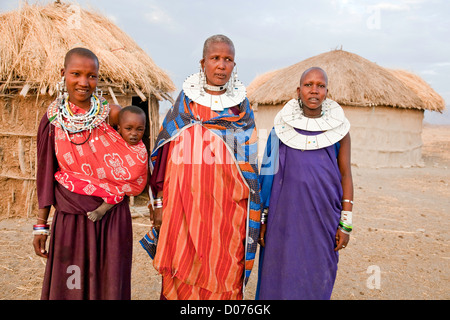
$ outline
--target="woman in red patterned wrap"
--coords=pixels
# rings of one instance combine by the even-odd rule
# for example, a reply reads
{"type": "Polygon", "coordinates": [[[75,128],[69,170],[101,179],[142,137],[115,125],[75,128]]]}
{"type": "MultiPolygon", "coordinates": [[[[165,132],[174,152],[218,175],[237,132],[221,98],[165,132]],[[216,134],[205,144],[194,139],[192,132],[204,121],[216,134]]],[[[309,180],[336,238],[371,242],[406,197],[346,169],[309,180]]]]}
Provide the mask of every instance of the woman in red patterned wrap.
{"type": "Polygon", "coordinates": [[[67,53],[61,73],[66,90],[61,90],[60,94],[43,117],[38,130],[37,149],[37,189],[39,208],[37,223],[34,227],[34,237],[33,244],[36,254],[47,259],[41,298],[62,300],[71,299],[131,299],[131,271],[132,237],[131,217],[127,197],[112,208],[101,220],[94,222],[89,219],[87,213],[96,209],[104,200],[100,197],[89,195],[95,186],[89,182],[84,194],[75,192],[66,186],[71,184],[67,178],[57,182],[54,175],[62,170],[68,170],[75,166],[81,167],[86,177],[99,179],[111,173],[111,168],[98,166],[97,156],[110,159],[116,159],[116,163],[126,163],[120,151],[114,152],[118,140],[122,138],[110,127],[118,124],[119,105],[110,105],[102,98],[95,95],[98,80],[99,64],[97,57],[90,50],[82,48],[74,48],[67,53]],[[55,209],[50,233],[47,221],[52,205],[55,209]],[[50,239],[47,252],[46,247],[49,235],[50,239]],[[103,154],[105,148],[112,151],[103,154]]]}

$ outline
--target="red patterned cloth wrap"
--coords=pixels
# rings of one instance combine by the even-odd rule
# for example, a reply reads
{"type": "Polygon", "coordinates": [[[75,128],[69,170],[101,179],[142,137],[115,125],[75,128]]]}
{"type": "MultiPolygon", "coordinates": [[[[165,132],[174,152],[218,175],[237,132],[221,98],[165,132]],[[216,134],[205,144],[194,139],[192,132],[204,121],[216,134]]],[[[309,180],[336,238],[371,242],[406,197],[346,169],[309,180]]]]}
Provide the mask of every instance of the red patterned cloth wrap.
{"type": "MultiPolygon", "coordinates": [[[[119,133],[104,121],[90,131],[86,130],[79,133],[67,134],[60,126],[55,126],[55,148],[59,169],[55,174],[55,178],[59,183],[72,192],[84,195],[88,195],[101,197],[106,202],[110,204],[116,204],[123,200],[124,195],[137,196],[143,191],[147,183],[148,161],[148,155],[144,144],[141,140],[137,145],[130,145],[121,137],[119,133]]],[[[73,114],[85,112],[84,110],[70,103],[73,114]]]]}

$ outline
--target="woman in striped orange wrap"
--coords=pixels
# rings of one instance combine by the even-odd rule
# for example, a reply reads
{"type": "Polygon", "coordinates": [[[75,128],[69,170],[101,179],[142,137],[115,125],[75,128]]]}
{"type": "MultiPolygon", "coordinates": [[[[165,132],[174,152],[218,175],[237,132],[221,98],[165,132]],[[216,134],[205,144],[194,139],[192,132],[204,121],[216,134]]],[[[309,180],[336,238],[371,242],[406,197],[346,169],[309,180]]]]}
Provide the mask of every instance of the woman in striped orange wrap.
{"type": "Polygon", "coordinates": [[[235,49],[230,39],[222,35],[209,37],[205,42],[200,72],[187,78],[178,99],[165,118],[152,153],[150,186],[151,206],[151,218],[154,227],[140,242],[154,260],[153,265],[163,277],[161,299],[242,299],[245,285],[252,269],[259,234],[260,212],[260,193],[257,175],[257,137],[253,113],[245,94],[245,87],[238,81],[235,71],[235,49]]]}

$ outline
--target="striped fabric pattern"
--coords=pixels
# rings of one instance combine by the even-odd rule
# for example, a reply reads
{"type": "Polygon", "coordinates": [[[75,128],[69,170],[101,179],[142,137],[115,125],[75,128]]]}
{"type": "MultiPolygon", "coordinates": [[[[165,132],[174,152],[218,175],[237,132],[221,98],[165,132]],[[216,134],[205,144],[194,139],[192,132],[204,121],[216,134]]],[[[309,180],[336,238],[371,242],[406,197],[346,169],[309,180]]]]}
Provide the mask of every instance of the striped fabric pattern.
{"type": "MultiPolygon", "coordinates": [[[[249,197],[247,205],[245,209],[245,247],[244,258],[245,262],[243,283],[246,284],[249,278],[255,257],[259,235],[261,205],[260,198],[260,190],[258,178],[257,153],[257,136],[253,112],[249,104],[248,99],[244,100],[239,107],[241,111],[239,115],[226,114],[218,115],[210,118],[206,115],[202,115],[199,108],[192,110],[192,106],[196,106],[196,103],[189,99],[182,91],[173,107],[169,111],[164,121],[156,142],[156,146],[151,155],[151,168],[153,168],[154,162],[162,145],[177,138],[185,130],[197,124],[209,130],[223,141],[232,155],[234,166],[238,169],[239,175],[249,188],[249,197]]],[[[165,200],[164,205],[170,203],[170,200],[165,200]]]]}
{"type": "Polygon", "coordinates": [[[178,138],[172,141],[169,148],[163,194],[164,198],[163,218],[154,265],[163,276],[163,293],[167,299],[206,299],[211,296],[215,299],[226,299],[236,293],[242,294],[244,268],[245,232],[249,189],[245,184],[234,162],[224,161],[228,152],[227,147],[221,139],[216,137],[207,129],[199,125],[195,125],[184,130],[178,138]],[[174,158],[180,155],[184,156],[182,161],[174,158]],[[191,154],[188,160],[186,154],[191,154]]]}

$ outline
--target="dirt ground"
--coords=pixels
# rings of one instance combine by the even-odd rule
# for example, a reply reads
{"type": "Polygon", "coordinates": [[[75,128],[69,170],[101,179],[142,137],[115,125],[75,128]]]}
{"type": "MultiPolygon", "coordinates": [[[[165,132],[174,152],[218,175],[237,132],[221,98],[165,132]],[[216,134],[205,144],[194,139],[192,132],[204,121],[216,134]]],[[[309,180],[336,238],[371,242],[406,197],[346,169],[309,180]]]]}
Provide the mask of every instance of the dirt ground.
{"type": "MultiPolygon", "coordinates": [[[[384,300],[404,299],[425,300],[450,300],[450,251],[449,246],[450,184],[450,127],[425,125],[423,133],[423,167],[370,169],[353,167],[354,189],[355,187],[354,223],[355,227],[348,247],[341,251],[338,273],[332,299],[337,300],[367,300],[371,299],[384,300]]],[[[32,246],[31,226],[35,223],[35,219],[13,218],[0,220],[0,299],[11,300],[32,300],[39,299],[45,264],[45,260],[35,255],[32,246]]],[[[150,225],[148,217],[139,216],[147,211],[142,207],[132,207],[132,211],[139,217],[133,218],[134,238],[132,281],[132,299],[137,300],[159,299],[161,281],[154,269],[149,258],[138,242],[147,231],[150,225]]],[[[244,299],[253,300],[256,284],[257,264],[256,263],[244,299]]]]}

